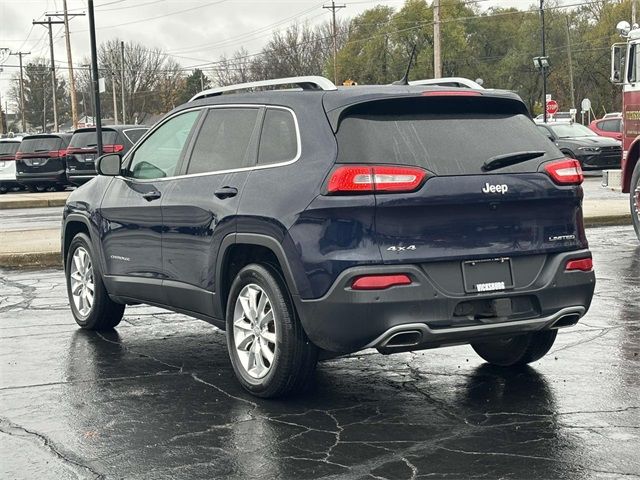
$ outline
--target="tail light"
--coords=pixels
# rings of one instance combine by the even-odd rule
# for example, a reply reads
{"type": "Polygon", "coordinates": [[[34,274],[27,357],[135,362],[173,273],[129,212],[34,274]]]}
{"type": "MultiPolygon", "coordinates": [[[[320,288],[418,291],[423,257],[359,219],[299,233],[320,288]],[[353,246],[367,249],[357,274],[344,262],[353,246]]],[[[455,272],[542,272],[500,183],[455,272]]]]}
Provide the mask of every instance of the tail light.
{"type": "Polygon", "coordinates": [[[425,170],[415,167],[383,166],[359,166],[343,166],[338,168],[332,173],[328,183],[328,193],[353,192],[406,192],[415,191],[423,182],[427,174],[425,170]]]}
{"type": "Polygon", "coordinates": [[[0,156],[0,161],[6,162],[7,161],[12,161],[16,160],[16,156],[12,155],[8,155],[6,156],[0,156]]]}
{"type": "Polygon", "coordinates": [[[428,97],[435,96],[481,96],[483,93],[476,91],[472,90],[468,90],[460,89],[462,90],[430,91],[422,92],[421,96],[430,96],[428,97]]]}
{"type": "Polygon", "coordinates": [[[352,289],[357,290],[381,290],[389,288],[393,286],[410,285],[412,282],[409,276],[405,274],[392,274],[390,275],[369,275],[357,277],[352,283],[352,289]]]}
{"type": "Polygon", "coordinates": [[[117,153],[123,151],[124,147],[123,145],[115,144],[116,145],[110,144],[106,145],[103,145],[103,153],[117,153]]]}
{"type": "Polygon", "coordinates": [[[15,156],[15,160],[19,160],[23,158],[24,154],[21,152],[17,152],[15,156]]]}
{"type": "Polygon", "coordinates": [[[593,270],[593,266],[592,257],[586,258],[569,260],[566,265],[566,271],[583,271],[587,272],[593,270]]]}
{"type": "Polygon", "coordinates": [[[63,157],[67,155],[67,150],[65,149],[61,149],[63,150],[53,150],[48,152],[49,159],[50,158],[58,158],[63,157]]]}
{"type": "Polygon", "coordinates": [[[566,159],[549,163],[544,166],[544,169],[556,184],[563,185],[578,185],[582,183],[584,179],[583,173],[579,162],[574,159],[566,159]]]}

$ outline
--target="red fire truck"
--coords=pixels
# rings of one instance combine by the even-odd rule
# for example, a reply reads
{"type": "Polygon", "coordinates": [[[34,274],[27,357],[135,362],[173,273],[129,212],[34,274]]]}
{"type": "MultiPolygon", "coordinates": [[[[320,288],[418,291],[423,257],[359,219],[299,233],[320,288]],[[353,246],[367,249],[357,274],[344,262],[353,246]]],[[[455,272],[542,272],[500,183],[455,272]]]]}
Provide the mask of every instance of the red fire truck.
{"type": "Polygon", "coordinates": [[[622,192],[630,194],[630,204],[632,219],[637,236],[640,241],[640,164],[638,160],[640,156],[640,27],[635,23],[632,28],[627,21],[618,23],[617,28],[620,34],[626,41],[622,43],[617,43],[612,46],[611,57],[611,81],[616,84],[621,85],[623,90],[623,156],[620,171],[605,171],[603,175],[603,185],[605,186],[621,188],[622,192]]]}

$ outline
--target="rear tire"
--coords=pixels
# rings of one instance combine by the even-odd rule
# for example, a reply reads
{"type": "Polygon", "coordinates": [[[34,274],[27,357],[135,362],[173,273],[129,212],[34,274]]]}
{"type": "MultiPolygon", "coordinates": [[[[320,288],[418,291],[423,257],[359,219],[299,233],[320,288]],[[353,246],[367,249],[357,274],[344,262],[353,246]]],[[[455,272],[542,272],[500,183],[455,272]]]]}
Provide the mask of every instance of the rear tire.
{"type": "Polygon", "coordinates": [[[250,264],[242,269],[237,275],[231,287],[226,308],[226,332],[227,344],[232,365],[237,378],[243,387],[250,393],[259,397],[270,398],[282,396],[302,390],[312,382],[317,361],[318,349],[307,338],[296,312],[283,278],[275,268],[265,264],[250,264]]]}
{"type": "Polygon", "coordinates": [[[630,204],[632,220],[638,240],[640,241],[640,159],[636,164],[632,175],[630,189],[630,204]]]}
{"type": "Polygon", "coordinates": [[[91,242],[88,236],[83,233],[78,233],[71,241],[65,267],[65,275],[70,306],[76,323],[83,329],[94,330],[111,330],[120,323],[124,313],[125,305],[114,302],[110,299],[103,283],[102,276],[97,259],[93,252],[91,242]]]}
{"type": "Polygon", "coordinates": [[[557,330],[546,330],[510,337],[506,337],[479,343],[472,343],[471,345],[475,352],[482,358],[489,363],[500,366],[508,367],[528,364],[538,360],[544,356],[550,350],[553,345],[557,335],[557,330]]]}

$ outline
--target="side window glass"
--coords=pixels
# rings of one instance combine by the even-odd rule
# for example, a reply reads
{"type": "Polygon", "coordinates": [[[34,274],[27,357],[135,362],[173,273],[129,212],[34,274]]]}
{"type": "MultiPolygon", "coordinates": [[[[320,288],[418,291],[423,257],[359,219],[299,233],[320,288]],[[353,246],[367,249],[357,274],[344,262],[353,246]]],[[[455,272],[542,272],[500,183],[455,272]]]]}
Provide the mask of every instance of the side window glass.
{"type": "Polygon", "coordinates": [[[196,139],[187,170],[187,174],[213,172],[240,168],[248,166],[246,156],[252,134],[254,130],[259,110],[255,108],[218,108],[209,110],[196,139]]]}
{"type": "Polygon", "coordinates": [[[176,168],[186,144],[190,132],[201,111],[191,111],[177,116],[164,123],[147,138],[134,153],[133,158],[129,166],[129,176],[138,179],[153,179],[173,176],[176,172],[176,168]]]}
{"type": "Polygon", "coordinates": [[[278,109],[268,109],[265,115],[260,141],[259,148],[258,164],[265,164],[285,162],[295,159],[298,149],[296,128],[293,116],[290,111],[278,109]]]}
{"type": "Polygon", "coordinates": [[[144,134],[148,129],[146,128],[139,128],[137,129],[132,129],[124,130],[123,133],[132,144],[135,144],[144,134]]]}

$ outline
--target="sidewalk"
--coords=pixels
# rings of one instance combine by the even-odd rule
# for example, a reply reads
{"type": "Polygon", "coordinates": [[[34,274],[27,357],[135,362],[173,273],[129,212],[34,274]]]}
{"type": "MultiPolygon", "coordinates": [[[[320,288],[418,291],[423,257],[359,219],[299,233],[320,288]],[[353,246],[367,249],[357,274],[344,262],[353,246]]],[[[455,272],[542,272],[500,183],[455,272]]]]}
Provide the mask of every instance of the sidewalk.
{"type": "MultiPolygon", "coordinates": [[[[3,232],[0,225],[0,267],[58,267],[62,265],[59,229],[30,230],[3,232]]],[[[585,226],[590,227],[631,224],[631,219],[627,195],[617,199],[585,200],[583,204],[585,226]]],[[[65,195],[64,191],[62,194],[48,194],[58,196],[65,195]]]]}

